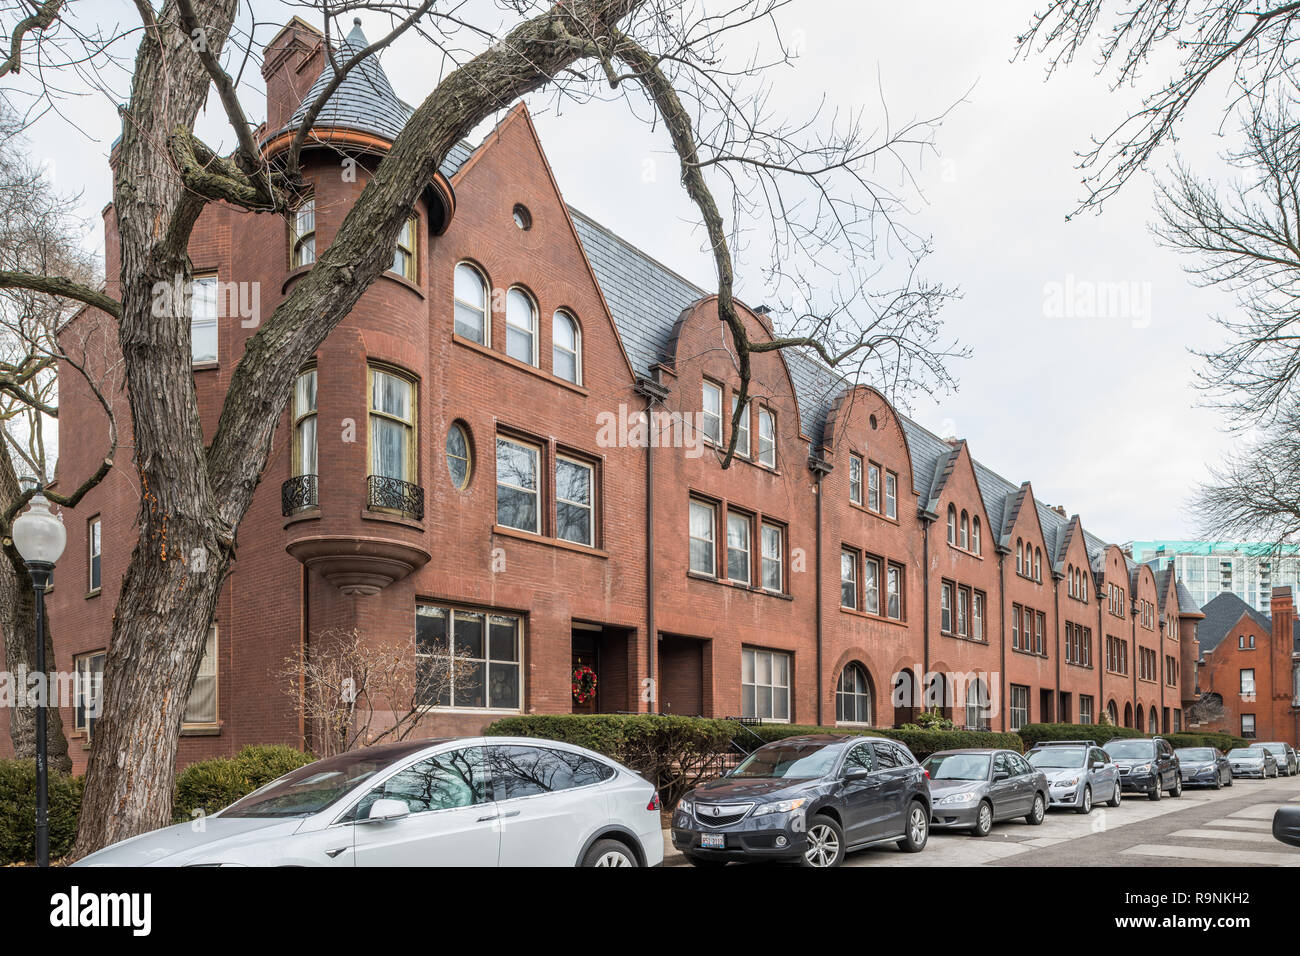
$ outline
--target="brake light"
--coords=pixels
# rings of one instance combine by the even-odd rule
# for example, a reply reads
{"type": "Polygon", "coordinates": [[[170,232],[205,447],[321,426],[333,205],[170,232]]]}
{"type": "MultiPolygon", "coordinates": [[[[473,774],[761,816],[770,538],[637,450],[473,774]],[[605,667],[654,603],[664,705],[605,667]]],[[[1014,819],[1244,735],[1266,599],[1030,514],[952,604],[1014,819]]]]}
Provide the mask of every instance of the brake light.
{"type": "Polygon", "coordinates": [[[924,773],[927,780],[930,779],[930,774],[928,770],[929,769],[922,768],[924,773]]]}
{"type": "Polygon", "coordinates": [[[646,807],[647,811],[659,811],[661,807],[659,796],[656,792],[652,797],[646,807]]]}

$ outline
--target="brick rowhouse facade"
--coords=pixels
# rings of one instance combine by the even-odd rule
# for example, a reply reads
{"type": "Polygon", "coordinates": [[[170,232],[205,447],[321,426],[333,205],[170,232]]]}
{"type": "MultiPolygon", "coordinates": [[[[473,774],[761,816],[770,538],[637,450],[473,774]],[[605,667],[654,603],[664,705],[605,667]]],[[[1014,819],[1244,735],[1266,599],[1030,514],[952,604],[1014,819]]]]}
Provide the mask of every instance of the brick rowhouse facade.
{"type": "MultiPolygon", "coordinates": [[[[380,277],[314,356],[315,409],[290,405],[239,539],[238,558],[218,607],[204,693],[216,699],[182,734],[181,764],[260,743],[308,744],[303,717],[285,691],[285,664],[326,636],[356,629],[370,642],[425,652],[446,635],[477,677],[422,718],[422,733],[474,733],[501,714],[585,711],[757,716],[803,723],[888,726],[912,720],[923,706],[938,706],[960,725],[1010,729],[1025,721],[1102,719],[1173,731],[1195,695],[1196,623],[1201,616],[1169,574],[1138,566],[1069,517],[978,463],[965,441],[939,438],[900,414],[873,387],[849,384],[805,354],[787,351],[754,356],[747,454],[723,471],[713,440],[727,442],[737,377],[713,298],[564,204],[526,109],[516,106],[478,148],[457,147],[416,210],[411,268],[380,277]],[[597,671],[596,699],[580,705],[569,690],[576,664],[597,671]],[[303,467],[298,422],[315,417],[315,471],[303,467]],[[372,482],[378,456],[400,458],[400,480],[372,482]],[[407,398],[410,414],[386,405],[371,398],[391,385],[407,398]],[[465,265],[479,278],[488,307],[478,313],[465,265]]],[[[50,600],[58,668],[92,670],[106,644],[143,497],[136,471],[124,461],[65,518],[69,541],[50,600]],[[100,587],[90,589],[91,527],[100,522],[100,587]]],[[[324,249],[408,112],[372,60],[365,74],[347,80],[319,116],[304,159],[314,205],[314,248],[324,249]]],[[[293,264],[303,226],[211,204],[200,217],[189,250],[196,274],[257,286],[266,316],[308,266],[293,264]]],[[[321,36],[296,18],[266,48],[267,150],[279,149],[322,69],[321,36]]],[[[107,420],[78,374],[62,368],[60,480],[75,484],[102,457],[107,420]]],[[[255,323],[222,313],[216,320],[216,360],[195,363],[195,384],[205,432],[210,438],[230,376],[255,323]]],[[[109,319],[86,309],[64,332],[65,345],[112,371],[116,338],[109,319]]],[[[70,707],[65,710],[76,767],[84,768],[88,736],[70,707]]],[[[131,447],[129,410],[119,382],[111,388],[123,450],[131,447]]],[[[112,208],[104,211],[110,294],[117,274],[117,236],[112,208]]],[[[754,337],[771,335],[767,310],[741,309],[754,337]]]]}

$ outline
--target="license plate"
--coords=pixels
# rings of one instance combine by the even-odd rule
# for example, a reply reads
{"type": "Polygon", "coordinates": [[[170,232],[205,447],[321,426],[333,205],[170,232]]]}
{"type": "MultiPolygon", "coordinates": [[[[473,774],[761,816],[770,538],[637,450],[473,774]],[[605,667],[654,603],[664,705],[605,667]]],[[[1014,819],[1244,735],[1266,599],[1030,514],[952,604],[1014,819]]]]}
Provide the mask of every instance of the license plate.
{"type": "Polygon", "coordinates": [[[725,834],[701,834],[701,846],[704,848],[725,848],[725,834]]]}

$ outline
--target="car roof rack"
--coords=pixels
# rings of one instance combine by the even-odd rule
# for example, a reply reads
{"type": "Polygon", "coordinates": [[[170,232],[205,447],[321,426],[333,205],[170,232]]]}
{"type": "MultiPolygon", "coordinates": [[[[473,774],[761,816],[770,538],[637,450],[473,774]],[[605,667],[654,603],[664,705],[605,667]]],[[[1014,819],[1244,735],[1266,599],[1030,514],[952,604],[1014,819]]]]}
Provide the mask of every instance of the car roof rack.
{"type": "Polygon", "coordinates": [[[1032,749],[1038,749],[1044,747],[1054,746],[1073,745],[1077,746],[1082,745],[1095,747],[1099,745],[1093,740],[1052,740],[1050,741],[1041,741],[1035,744],[1032,749]]]}

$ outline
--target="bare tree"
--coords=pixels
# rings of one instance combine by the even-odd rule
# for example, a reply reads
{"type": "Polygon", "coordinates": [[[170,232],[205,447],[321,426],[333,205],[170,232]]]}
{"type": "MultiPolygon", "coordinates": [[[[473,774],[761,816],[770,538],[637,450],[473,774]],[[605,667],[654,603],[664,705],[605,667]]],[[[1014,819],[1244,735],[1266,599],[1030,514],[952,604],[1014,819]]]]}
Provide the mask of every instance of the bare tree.
{"type": "MultiPolygon", "coordinates": [[[[57,329],[71,315],[67,301],[59,297],[23,288],[0,288],[0,551],[0,630],[3,634],[4,667],[12,673],[35,675],[35,608],[30,579],[10,536],[10,522],[25,498],[19,478],[27,475],[44,485],[52,479],[54,462],[53,423],[58,415],[56,364],[65,359],[72,368],[85,368],[79,359],[65,355],[57,342],[57,329]]],[[[57,195],[42,172],[27,159],[18,121],[0,99],[0,269],[60,274],[79,282],[91,282],[95,262],[80,249],[81,223],[73,216],[71,198],[57,195]]],[[[36,755],[35,711],[24,693],[11,713],[9,732],[15,755],[28,758],[36,755]]],[[[72,769],[59,711],[52,707],[47,728],[51,766],[64,771],[72,769]]],[[[71,504],[108,472],[105,464],[73,495],[48,494],[55,502],[71,504]]],[[[50,678],[56,667],[48,620],[45,631],[48,689],[66,685],[50,678]]]]}
{"type": "Polygon", "coordinates": [[[318,756],[327,757],[387,740],[406,740],[429,710],[441,699],[449,699],[454,685],[462,693],[475,689],[476,668],[462,657],[436,651],[416,657],[412,644],[374,643],[356,628],[348,630],[327,629],[317,633],[303,653],[286,659],[281,675],[284,689],[307,724],[309,745],[318,756]]]}
{"type": "MultiPolygon", "coordinates": [[[[105,675],[105,710],[97,726],[74,857],[166,822],[185,693],[198,667],[207,626],[235,554],[235,538],[268,458],[275,429],[299,369],[391,261],[391,250],[416,201],[452,147],[484,120],[526,95],[544,89],[569,100],[636,91],[652,122],[663,122],[680,163],[683,185],[698,209],[718,276],[717,306],[736,356],[743,409],[752,353],[781,348],[809,348],[839,367],[881,354],[897,380],[947,379],[935,313],[951,290],[918,281],[915,265],[927,246],[902,227],[906,156],[930,146],[930,121],[881,130],[859,118],[781,124],[769,116],[763,84],[770,67],[788,61],[784,47],[768,58],[738,58],[727,51],[782,33],[777,17],[793,0],[733,0],[731,7],[706,11],[689,0],[503,0],[498,6],[512,21],[503,33],[465,19],[464,11],[398,1],[365,5],[391,17],[393,36],[414,29],[448,68],[375,167],[332,241],[251,338],[233,374],[211,444],[203,443],[191,370],[188,307],[157,310],[155,290],[192,277],[186,244],[205,205],[221,201],[246,210],[284,214],[301,194],[298,154],[310,141],[304,136],[273,158],[262,153],[239,97],[243,65],[255,55],[250,30],[236,24],[237,0],[135,0],[140,19],[115,167],[114,204],[121,239],[120,300],[62,276],[22,271],[0,272],[0,285],[60,294],[116,317],[135,434],[135,462],[144,491],[139,534],[116,610],[105,675]],[[763,218],[794,271],[777,255],[764,273],[775,285],[822,274],[832,260],[843,290],[838,308],[815,302],[771,343],[752,341],[734,297],[737,238],[754,217],[763,218]],[[213,90],[233,130],[236,148],[224,157],[194,134],[195,118],[213,90]],[[863,298],[895,251],[901,264],[893,296],[863,298]],[[894,191],[880,185],[888,168],[903,184],[894,191]]],[[[47,78],[56,66],[112,56],[110,41],[59,8],[51,21],[11,33],[14,64],[36,55],[47,78]]],[[[335,19],[356,5],[308,2],[333,38],[335,19]]],[[[326,42],[336,73],[354,69],[358,56],[326,42]]],[[[46,87],[32,102],[55,103],[46,87]]]]}

